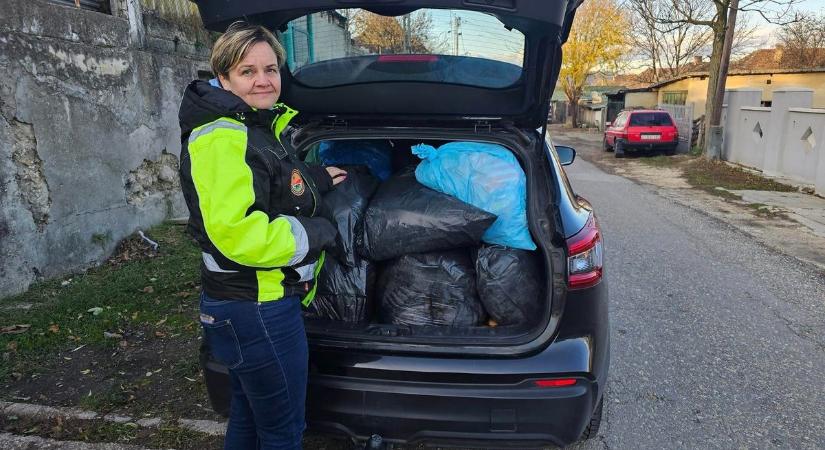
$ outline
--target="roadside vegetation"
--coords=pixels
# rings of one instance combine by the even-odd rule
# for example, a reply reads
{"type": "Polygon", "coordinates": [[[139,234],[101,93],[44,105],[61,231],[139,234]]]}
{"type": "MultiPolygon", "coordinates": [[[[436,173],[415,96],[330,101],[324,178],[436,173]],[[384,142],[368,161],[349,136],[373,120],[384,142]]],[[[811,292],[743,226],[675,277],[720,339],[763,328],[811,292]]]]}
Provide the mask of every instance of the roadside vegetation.
{"type": "Polygon", "coordinates": [[[673,156],[656,155],[652,156],[641,156],[633,160],[655,167],[680,169],[688,183],[694,187],[715,195],[730,198],[740,198],[730,191],[743,190],[755,190],[789,192],[797,191],[796,188],[762,176],[756,173],[719,161],[712,161],[702,157],[690,155],[679,155],[673,156]]]}
{"type": "MultiPolygon", "coordinates": [[[[176,425],[179,418],[223,421],[211,409],[199,365],[200,328],[198,320],[199,271],[200,251],[181,225],[166,223],[148,230],[145,234],[156,246],[137,234],[125,239],[107,262],[86,272],[36,284],[25,293],[0,302],[0,400],[79,408],[105,414],[128,416],[137,420],[150,417],[162,419],[157,427],[142,427],[133,422],[119,423],[97,419],[92,420],[20,417],[0,412],[0,431],[63,440],[141,445],[146,447],[207,450],[222,448],[223,438],[186,429],[176,425]]],[[[308,434],[303,442],[306,449],[351,449],[349,441],[308,434]]]]}
{"type": "Polygon", "coordinates": [[[133,415],[151,414],[172,415],[179,413],[186,417],[215,418],[204,404],[206,397],[198,366],[199,326],[197,321],[199,252],[181,225],[163,224],[145,233],[157,246],[136,235],[121,242],[113,257],[104,264],[80,274],[35,284],[27,293],[3,300],[0,327],[0,347],[3,362],[0,366],[0,399],[65,406],[79,406],[102,412],[127,412],[133,415]]]}

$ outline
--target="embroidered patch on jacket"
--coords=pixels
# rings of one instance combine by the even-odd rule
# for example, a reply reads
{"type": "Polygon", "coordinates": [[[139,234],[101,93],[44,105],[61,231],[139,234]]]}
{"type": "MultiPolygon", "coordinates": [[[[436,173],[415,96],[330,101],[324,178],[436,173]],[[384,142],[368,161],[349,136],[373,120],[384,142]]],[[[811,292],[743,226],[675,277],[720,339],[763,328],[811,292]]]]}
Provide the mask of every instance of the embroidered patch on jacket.
{"type": "Polygon", "coordinates": [[[304,194],[305,190],[305,184],[300,172],[298,169],[293,169],[291,176],[290,186],[292,194],[296,196],[300,196],[304,194]]]}

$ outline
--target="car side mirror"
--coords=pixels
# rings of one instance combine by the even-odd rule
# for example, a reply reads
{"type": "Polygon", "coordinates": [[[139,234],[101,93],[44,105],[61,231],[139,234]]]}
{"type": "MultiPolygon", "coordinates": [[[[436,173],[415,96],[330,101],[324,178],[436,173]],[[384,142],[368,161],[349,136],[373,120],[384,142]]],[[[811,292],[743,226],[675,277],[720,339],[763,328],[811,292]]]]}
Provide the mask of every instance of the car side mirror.
{"type": "Polygon", "coordinates": [[[606,122],[605,123],[605,127],[610,127],[612,126],[612,122],[608,122],[610,121],[606,122]]]}
{"type": "Polygon", "coordinates": [[[555,148],[561,165],[564,166],[572,164],[575,159],[576,155],[576,150],[571,147],[566,146],[556,145],[555,148]]]}

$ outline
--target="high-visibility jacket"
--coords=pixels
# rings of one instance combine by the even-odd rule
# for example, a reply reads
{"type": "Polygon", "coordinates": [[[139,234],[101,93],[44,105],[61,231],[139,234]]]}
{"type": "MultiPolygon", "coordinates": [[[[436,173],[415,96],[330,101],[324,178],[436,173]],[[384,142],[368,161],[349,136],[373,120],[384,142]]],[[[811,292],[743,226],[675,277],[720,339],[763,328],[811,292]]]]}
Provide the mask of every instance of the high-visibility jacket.
{"type": "Polygon", "coordinates": [[[307,305],[314,295],[313,281],[323,261],[323,249],[334,245],[336,229],[328,219],[317,216],[321,209],[321,194],[332,188],[332,179],[322,167],[308,167],[296,155],[290,141],[292,129],[287,125],[297,112],[280,103],[270,110],[255,110],[234,94],[201,81],[194,81],[187,87],[182,100],[179,115],[182,138],[180,165],[181,186],[190,213],[189,229],[202,249],[201,277],[203,290],[212,298],[250,300],[262,302],[276,300],[288,295],[301,294],[307,305]]]}

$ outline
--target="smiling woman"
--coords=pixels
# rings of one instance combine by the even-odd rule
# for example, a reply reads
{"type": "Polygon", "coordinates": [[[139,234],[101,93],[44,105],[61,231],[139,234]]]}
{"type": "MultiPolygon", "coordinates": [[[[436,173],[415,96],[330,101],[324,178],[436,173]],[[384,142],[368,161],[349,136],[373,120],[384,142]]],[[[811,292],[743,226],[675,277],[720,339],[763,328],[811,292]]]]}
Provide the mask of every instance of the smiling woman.
{"type": "Polygon", "coordinates": [[[281,91],[280,67],[285,52],[270,31],[262,27],[236,22],[216,41],[210,60],[216,79],[208,83],[198,80],[190,83],[184,94],[179,115],[183,139],[180,168],[181,184],[190,214],[190,229],[202,249],[200,318],[206,343],[215,357],[228,367],[232,385],[231,413],[225,441],[225,449],[271,448],[300,449],[304,423],[304,405],[307,380],[307,344],[300,306],[314,297],[314,279],[323,263],[324,250],[333,249],[337,232],[328,219],[319,216],[321,195],[345,179],[346,172],[334,167],[307,166],[296,155],[290,143],[292,130],[288,125],[297,112],[278,101],[281,91]]]}

